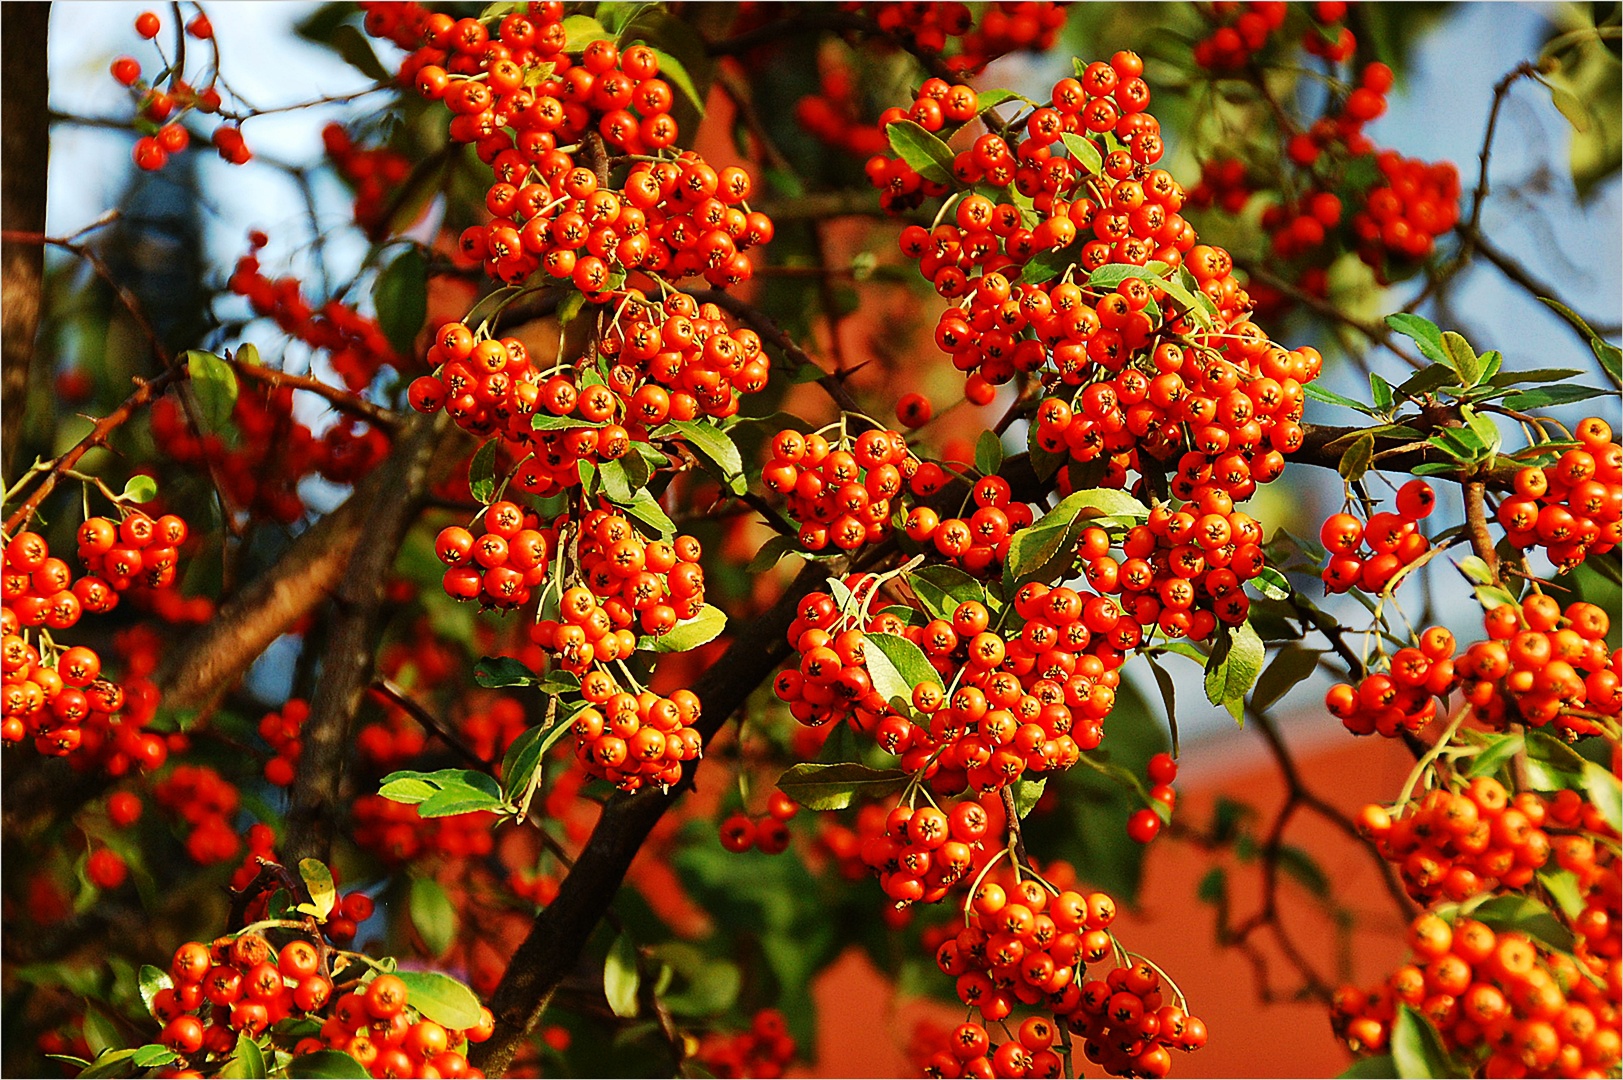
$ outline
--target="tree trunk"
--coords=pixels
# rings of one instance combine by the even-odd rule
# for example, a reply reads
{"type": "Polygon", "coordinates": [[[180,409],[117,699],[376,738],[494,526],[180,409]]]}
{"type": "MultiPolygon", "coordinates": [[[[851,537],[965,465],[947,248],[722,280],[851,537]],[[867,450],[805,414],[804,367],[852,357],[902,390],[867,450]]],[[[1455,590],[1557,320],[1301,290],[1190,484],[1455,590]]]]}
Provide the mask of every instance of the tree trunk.
{"type": "MultiPolygon", "coordinates": [[[[8,231],[41,232],[45,229],[49,141],[47,40],[50,3],[11,3],[0,6],[0,153],[5,166],[0,172],[0,227],[8,231]]],[[[42,307],[43,245],[7,242],[0,245],[0,407],[6,416],[0,443],[7,481],[22,471],[14,458],[21,438],[28,379],[42,307]]]]}

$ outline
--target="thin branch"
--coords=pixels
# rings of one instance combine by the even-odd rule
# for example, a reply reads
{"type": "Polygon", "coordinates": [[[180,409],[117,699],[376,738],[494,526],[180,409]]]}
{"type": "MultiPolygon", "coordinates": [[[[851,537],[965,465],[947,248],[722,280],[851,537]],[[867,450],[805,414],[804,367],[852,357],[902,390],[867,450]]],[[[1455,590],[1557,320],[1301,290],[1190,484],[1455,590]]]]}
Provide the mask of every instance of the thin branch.
{"type": "Polygon", "coordinates": [[[394,432],[402,422],[398,415],[346,390],[329,384],[313,377],[299,375],[245,362],[236,356],[225,358],[237,374],[275,389],[286,387],[316,394],[341,411],[348,413],[383,431],[394,432]]]}
{"type": "Polygon", "coordinates": [[[369,688],[409,715],[428,731],[436,735],[469,764],[483,771],[493,773],[496,763],[481,757],[467,744],[453,728],[432,713],[409,695],[405,689],[387,677],[377,677],[369,688]]]}

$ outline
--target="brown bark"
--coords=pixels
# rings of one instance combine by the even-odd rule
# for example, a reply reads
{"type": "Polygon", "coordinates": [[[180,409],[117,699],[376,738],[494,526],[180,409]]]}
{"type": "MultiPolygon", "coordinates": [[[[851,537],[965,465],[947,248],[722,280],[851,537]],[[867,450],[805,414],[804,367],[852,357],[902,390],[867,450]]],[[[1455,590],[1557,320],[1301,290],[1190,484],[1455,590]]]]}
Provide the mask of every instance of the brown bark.
{"type": "MultiPolygon", "coordinates": [[[[0,6],[0,160],[0,229],[40,232],[45,228],[49,145],[47,47],[50,3],[8,3],[0,6]]],[[[22,432],[28,380],[41,313],[43,278],[43,248],[39,244],[0,243],[0,406],[6,417],[0,435],[4,474],[11,479],[23,471],[15,459],[22,432]]]]}

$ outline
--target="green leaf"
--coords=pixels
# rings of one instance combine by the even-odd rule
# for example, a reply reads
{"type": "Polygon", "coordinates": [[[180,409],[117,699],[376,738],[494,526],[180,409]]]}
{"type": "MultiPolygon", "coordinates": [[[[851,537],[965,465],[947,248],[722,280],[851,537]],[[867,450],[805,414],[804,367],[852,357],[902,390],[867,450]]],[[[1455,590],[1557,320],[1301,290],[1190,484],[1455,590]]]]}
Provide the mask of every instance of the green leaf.
{"type": "Polygon", "coordinates": [[[395,975],[406,984],[408,992],[408,1004],[426,1017],[448,1028],[465,1029],[478,1025],[482,1016],[482,1008],[478,998],[466,985],[447,975],[435,972],[399,971],[395,975]]]}
{"type": "Polygon", "coordinates": [[[1469,910],[1470,916],[1499,932],[1513,931],[1521,933],[1557,950],[1570,953],[1576,943],[1572,931],[1552,914],[1544,904],[1526,894],[1506,894],[1493,897],[1469,910]]]}
{"type": "Polygon", "coordinates": [[[244,1031],[238,1036],[235,1048],[229,1062],[214,1075],[235,1080],[262,1080],[270,1075],[263,1050],[254,1039],[244,1031]]]}
{"type": "MultiPolygon", "coordinates": [[[[549,729],[544,725],[536,725],[521,733],[509,746],[504,754],[501,769],[503,795],[508,801],[516,805],[530,787],[538,772],[543,766],[542,736],[549,729]]],[[[554,719],[554,726],[564,724],[564,712],[573,713],[573,709],[560,709],[554,719]]]]}
{"type": "Polygon", "coordinates": [[[604,992],[610,1008],[615,1015],[624,1019],[634,1018],[638,1013],[638,992],[640,979],[635,945],[625,933],[619,933],[607,953],[604,970],[604,992]]]}
{"type": "Polygon", "coordinates": [[[1585,373],[1581,370],[1568,368],[1540,368],[1535,369],[1503,371],[1487,380],[1493,386],[1503,388],[1526,384],[1561,382],[1580,377],[1585,373]]]}
{"type": "Polygon", "coordinates": [[[157,495],[158,487],[155,479],[144,474],[135,474],[129,478],[120,496],[121,500],[142,503],[150,502],[157,495]]]}
{"type": "Polygon", "coordinates": [[[121,1049],[123,1038],[117,1025],[106,1011],[98,1004],[88,1001],[83,1022],[83,1033],[92,1055],[99,1058],[105,1051],[115,1051],[121,1049]]]}
{"type": "Polygon", "coordinates": [[[669,541],[675,538],[676,527],[651,493],[643,489],[636,492],[632,499],[623,504],[618,504],[630,516],[651,530],[650,535],[656,538],[669,541]]]}
{"type": "Polygon", "coordinates": [[[1397,1076],[1404,1078],[1463,1078],[1471,1074],[1451,1059],[1430,1020],[1406,1004],[1400,1004],[1391,1029],[1390,1044],[1392,1058],[1397,1067],[1397,1076]]]}
{"type": "Polygon", "coordinates": [[[1609,770],[1594,762],[1586,759],[1581,773],[1584,790],[1613,832],[1623,832],[1623,784],[1609,770]]]}
{"type": "Polygon", "coordinates": [[[495,462],[499,439],[491,439],[480,446],[469,462],[469,484],[470,492],[477,501],[487,505],[493,500],[496,486],[495,462]]]}
{"type": "Polygon", "coordinates": [[[1441,364],[1449,362],[1444,346],[1442,333],[1435,323],[1418,315],[1404,312],[1391,315],[1385,319],[1386,324],[1400,334],[1413,340],[1423,356],[1434,363],[1441,364]]]}
{"type": "Polygon", "coordinates": [[[1017,817],[1023,819],[1029,815],[1043,795],[1047,782],[1045,778],[1036,780],[1020,780],[1013,785],[1013,797],[1017,817]]]}
{"type": "Polygon", "coordinates": [[[1370,415],[1370,408],[1357,400],[1327,390],[1313,383],[1303,386],[1303,395],[1309,399],[1326,404],[1333,404],[1352,409],[1370,415]]]}
{"type": "Polygon", "coordinates": [[[811,810],[820,811],[846,809],[859,795],[863,801],[879,799],[900,792],[908,783],[911,774],[896,769],[876,770],[857,763],[802,763],[791,768],[780,776],[776,786],[797,803],[811,810]]]}
{"type": "Polygon", "coordinates": [[[979,93],[977,97],[977,115],[982,114],[993,108],[1012,100],[1025,100],[1022,94],[1006,89],[993,89],[979,93]]]}
{"type": "Polygon", "coordinates": [[[1076,492],[1064,499],[1030,526],[1015,533],[1011,540],[1007,559],[1006,578],[1015,585],[1031,580],[1049,580],[1057,574],[1067,573],[1074,560],[1076,542],[1082,530],[1094,519],[1105,518],[1124,523],[1140,521],[1148,517],[1148,508],[1128,494],[1117,489],[1095,488],[1076,492]]]}
{"type": "Polygon", "coordinates": [[[1265,654],[1264,643],[1248,621],[1218,638],[1206,666],[1205,689],[1209,702],[1225,707],[1237,722],[1242,719],[1245,699],[1260,675],[1265,654]]]}
{"type": "Polygon", "coordinates": [[[478,662],[474,670],[474,679],[478,686],[485,688],[498,688],[516,686],[530,686],[539,683],[539,677],[527,666],[515,658],[503,656],[486,656],[478,662]]]}
{"type": "Polygon", "coordinates": [[[589,422],[572,416],[559,416],[539,412],[533,415],[531,422],[531,429],[537,431],[555,431],[596,426],[589,422]]]}
{"type": "Polygon", "coordinates": [[[332,31],[329,42],[346,62],[374,81],[387,84],[392,82],[393,76],[377,57],[365,35],[356,26],[346,23],[338,26],[332,31]]]}
{"type": "Polygon", "coordinates": [[[482,811],[496,812],[506,804],[500,796],[457,784],[449,784],[418,805],[419,816],[426,818],[444,817],[482,811]]]}
{"type": "Polygon", "coordinates": [[[487,774],[470,770],[446,769],[431,773],[403,771],[392,773],[384,778],[378,793],[392,801],[418,805],[418,814],[423,817],[439,817],[481,810],[495,811],[504,805],[497,782],[487,774]]]}
{"type": "Polygon", "coordinates": [[[916,644],[899,635],[876,633],[867,636],[864,651],[866,664],[875,690],[903,714],[910,715],[913,711],[911,701],[914,688],[926,682],[941,683],[940,676],[916,644]]]}
{"type": "Polygon", "coordinates": [[[659,60],[660,76],[677,88],[697,111],[701,118],[704,114],[705,101],[692,76],[685,65],[672,54],[660,49],[653,49],[659,60]]]}
{"type": "Polygon", "coordinates": [[[1454,382],[1457,376],[1453,368],[1445,363],[1434,363],[1411,376],[1397,388],[1398,392],[1407,398],[1418,399],[1454,382]]]}
{"type": "Polygon", "coordinates": [[[1098,176],[1102,174],[1103,158],[1097,146],[1092,140],[1073,133],[1065,133],[1062,137],[1062,141],[1077,165],[1087,175],[1098,176]]]}
{"type": "Polygon", "coordinates": [[[762,545],[746,567],[746,572],[753,575],[766,572],[774,567],[784,555],[798,550],[798,540],[794,537],[780,533],[768,538],[762,545]]]}
{"type": "Polygon", "coordinates": [[[567,53],[578,53],[593,41],[613,37],[596,19],[589,16],[577,14],[568,16],[562,21],[565,34],[565,42],[563,51],[567,53]]]}
{"type": "Polygon", "coordinates": [[[178,1055],[168,1048],[159,1044],[147,1044],[135,1049],[130,1060],[136,1068],[153,1068],[170,1064],[178,1060],[178,1055]]]}
{"type": "Polygon", "coordinates": [[[1284,601],[1289,599],[1292,591],[1289,581],[1278,570],[1265,565],[1249,583],[1253,587],[1262,595],[1268,599],[1284,601]]]}
{"type": "MultiPolygon", "coordinates": [[[[599,462],[595,467],[597,486],[610,501],[618,505],[623,505],[632,499],[634,489],[622,459],[599,462]]],[[[582,462],[583,485],[587,463],[582,462]]]]}
{"type": "Polygon", "coordinates": [[[238,393],[238,382],[234,371],[226,361],[213,353],[201,350],[188,350],[185,354],[188,373],[202,422],[211,432],[222,433],[229,425],[238,393]]]}
{"type": "Polygon", "coordinates": [[[1541,301],[1550,307],[1588,339],[1592,351],[1604,369],[1615,383],[1623,382],[1623,350],[1601,338],[1583,319],[1568,307],[1550,298],[1540,297],[1541,301]]]}
{"type": "Polygon", "coordinates": [[[1586,906],[1583,889],[1579,884],[1574,872],[1567,870],[1543,870],[1538,872],[1537,877],[1545,889],[1556,902],[1566,919],[1570,922],[1578,917],[1586,906]]]}
{"type": "Polygon", "coordinates": [[[160,990],[171,988],[173,984],[169,974],[152,965],[143,965],[138,972],[138,988],[144,1007],[150,1012],[154,998],[160,990]]]}
{"type": "Polygon", "coordinates": [[[1481,752],[1472,758],[1466,773],[1467,777],[1491,776],[1513,757],[1525,748],[1525,742],[1521,734],[1508,734],[1490,737],[1488,742],[1481,752]]]}
{"type": "Polygon", "coordinates": [[[327,1049],[293,1058],[286,1067],[287,1076],[292,1080],[370,1080],[370,1072],[355,1059],[345,1052],[327,1049]]]}
{"type": "Polygon", "coordinates": [[[1373,462],[1375,440],[1372,435],[1365,433],[1357,438],[1343,453],[1338,463],[1338,472],[1348,483],[1355,483],[1365,475],[1373,462]]]}
{"type": "Polygon", "coordinates": [[[1383,412],[1390,410],[1394,402],[1393,390],[1391,384],[1376,373],[1371,372],[1368,377],[1371,391],[1371,401],[1377,409],[1383,412]]]}
{"type": "Polygon", "coordinates": [[[1315,896],[1322,898],[1329,896],[1330,882],[1328,876],[1313,857],[1306,850],[1286,843],[1277,849],[1278,864],[1282,870],[1315,896]]]}
{"type": "Polygon", "coordinates": [[[1220,905],[1226,903],[1228,896],[1227,871],[1221,866],[1213,866],[1202,878],[1197,887],[1197,897],[1201,902],[1214,905],[1220,905]]]}
{"type": "Polygon", "coordinates": [[[1464,337],[1452,331],[1442,333],[1442,343],[1449,362],[1458,374],[1462,385],[1467,388],[1475,386],[1482,376],[1482,363],[1474,350],[1464,337]]]}
{"type": "Polygon", "coordinates": [[[1591,119],[1589,113],[1580,99],[1572,91],[1549,80],[1540,80],[1549,89],[1553,103],[1577,133],[1586,133],[1591,129],[1591,119]]]}
{"type": "Polygon", "coordinates": [[[677,969],[686,982],[685,989],[661,996],[662,1002],[674,1013],[684,1016],[712,1016],[728,1011],[737,1000],[742,984],[742,972],[737,964],[727,959],[706,959],[695,950],[685,956],[686,962],[679,962],[681,942],[655,949],[655,955],[677,969]]]}
{"type": "Polygon", "coordinates": [[[403,357],[412,355],[416,338],[424,323],[427,313],[428,264],[420,249],[413,245],[404,249],[377,277],[372,292],[379,327],[397,354],[403,357]]]}
{"type": "Polygon", "coordinates": [[[988,430],[981,433],[975,447],[975,468],[984,476],[996,475],[1004,460],[1004,450],[1001,438],[996,432],[988,430]]]}
{"type": "Polygon", "coordinates": [[[1528,411],[1555,405],[1574,403],[1605,395],[1609,391],[1585,386],[1561,385],[1516,392],[1505,397],[1502,402],[1505,407],[1517,411],[1528,411]]]}
{"type": "Polygon", "coordinates": [[[1175,685],[1170,673],[1156,660],[1154,654],[1145,653],[1146,659],[1151,669],[1164,704],[1172,741],[1174,758],[1179,754],[1179,740],[1177,724],[1176,696],[1175,685]]]}
{"type": "Polygon", "coordinates": [[[1338,1076],[1338,1080],[1387,1080],[1398,1075],[1397,1066],[1391,1055],[1378,1055],[1358,1059],[1354,1062],[1338,1076]]]}
{"type": "Polygon", "coordinates": [[[929,564],[913,572],[906,578],[906,582],[932,617],[949,619],[959,604],[972,601],[986,604],[988,599],[984,587],[964,571],[947,564],[929,564]]]}
{"type": "MultiPolygon", "coordinates": [[[[102,1052],[77,1075],[82,1078],[125,1076],[133,1066],[134,1049],[115,1049],[102,1052]]],[[[64,1057],[60,1055],[48,1055],[52,1057],[64,1057]]]]}
{"type": "Polygon", "coordinates": [[[719,608],[706,603],[697,616],[679,623],[663,636],[645,636],[638,639],[638,648],[660,653],[677,653],[689,651],[712,641],[726,629],[727,617],[719,608]]]}
{"type": "Polygon", "coordinates": [[[300,861],[299,866],[300,876],[310,896],[317,918],[324,920],[332,910],[336,902],[336,887],[331,873],[327,866],[317,859],[307,858],[300,861]]]}
{"type": "Polygon", "coordinates": [[[437,958],[445,954],[455,940],[458,930],[458,914],[445,889],[434,879],[423,877],[413,877],[410,884],[409,907],[411,921],[431,958],[437,958]]]}
{"type": "Polygon", "coordinates": [[[902,119],[889,124],[884,131],[894,152],[916,172],[928,180],[944,184],[951,183],[954,154],[942,140],[912,120],[902,119]]]}
{"type": "Polygon", "coordinates": [[[696,421],[673,421],[664,427],[677,431],[700,459],[715,469],[717,476],[733,494],[743,494],[747,489],[742,460],[738,447],[726,433],[714,426],[696,421]]]}
{"type": "Polygon", "coordinates": [[[1075,264],[1081,253],[1081,242],[1077,241],[1063,247],[1037,252],[1020,268],[1018,276],[1020,280],[1030,283],[1040,284],[1059,277],[1075,264]]]}
{"type": "Polygon", "coordinates": [[[1291,690],[1313,674],[1324,651],[1309,648],[1296,644],[1288,644],[1278,651],[1258,678],[1252,693],[1252,705],[1260,711],[1265,710],[1281,699],[1291,690]]]}

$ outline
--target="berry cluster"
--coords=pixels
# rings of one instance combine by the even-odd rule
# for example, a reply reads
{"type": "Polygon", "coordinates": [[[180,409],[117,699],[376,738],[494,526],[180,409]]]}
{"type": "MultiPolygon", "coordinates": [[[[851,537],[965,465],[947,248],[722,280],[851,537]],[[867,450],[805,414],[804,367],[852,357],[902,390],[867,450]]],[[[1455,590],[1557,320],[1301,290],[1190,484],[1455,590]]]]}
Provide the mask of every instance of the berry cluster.
{"type": "Polygon", "coordinates": [[[952,1077],[982,1075],[1006,1076],[1057,1075],[1062,1061],[1054,1049],[1061,1025],[1082,1039],[1084,1056],[1113,1075],[1163,1077],[1171,1070],[1170,1047],[1192,1052],[1206,1043],[1206,1026],[1180,1006],[1166,1003],[1159,969],[1147,961],[1125,958],[1109,929],[1116,915],[1116,904],[1107,894],[1052,890],[1033,878],[1001,873],[978,885],[966,906],[967,925],[937,948],[937,967],[955,979],[959,999],[979,1012],[984,1023],[1003,1023],[1019,1004],[1038,1005],[1048,1014],[1025,1018],[1014,1039],[994,1047],[983,1024],[967,1023],[955,1029],[946,1054],[932,1057],[926,1074],[952,1077]],[[1100,978],[1086,978],[1086,967],[1115,956],[1117,962],[1100,978]]]}
{"type": "Polygon", "coordinates": [[[170,985],[153,994],[152,1013],[164,1025],[158,1041],[199,1070],[214,1070],[235,1051],[239,1033],[258,1038],[288,1019],[309,1021],[291,1030],[317,1029],[308,1034],[286,1035],[283,1050],[297,1056],[330,1049],[348,1053],[375,1077],[418,1076],[476,1077],[484,1075],[466,1063],[467,1044],[489,1038],[494,1024],[487,1011],[481,1025],[467,1030],[449,1030],[409,1008],[407,983],[392,974],[374,974],[346,992],[338,993],[332,977],[333,955],[321,941],[297,936],[277,949],[263,935],[248,932],[207,945],[190,941],[176,950],[169,971],[170,985]]]}
{"type": "Polygon", "coordinates": [[[919,465],[901,434],[890,430],[870,429],[851,439],[843,433],[835,445],[819,433],[806,436],[792,429],[779,431],[771,441],[771,455],[763,471],[763,484],[770,490],[785,496],[788,516],[800,523],[799,540],[809,551],[822,551],[831,544],[841,551],[852,551],[866,543],[881,541],[889,532],[893,500],[900,496],[904,481],[916,473],[919,465]]]}
{"type": "Polygon", "coordinates": [[[1397,866],[1407,891],[1417,900],[1428,904],[1442,896],[1460,902],[1484,890],[1524,888],[1551,857],[1551,839],[1542,826],[1547,818],[1546,802],[1531,791],[1511,797],[1502,784],[1490,777],[1475,777],[1459,792],[1437,788],[1393,815],[1374,805],[1363,809],[1359,826],[1383,857],[1397,866]]]}
{"type": "Polygon", "coordinates": [[[609,39],[586,43],[577,60],[565,51],[564,4],[551,0],[503,17],[493,33],[480,21],[427,12],[416,5],[365,4],[368,31],[416,49],[402,64],[399,78],[428,100],[442,101],[454,115],[448,129],[453,140],[474,144],[494,175],[485,200],[494,220],[463,232],[459,250],[496,279],[516,284],[542,268],[553,279],[570,281],[590,298],[604,300],[629,271],[644,271],[675,279],[699,274],[716,287],[740,283],[752,275],[745,249],[771,239],[771,220],[746,207],[752,180],[737,166],[715,170],[694,152],[669,155],[678,136],[672,85],[660,77],[660,57],[641,44],[621,50],[609,39]],[[636,160],[621,187],[609,189],[598,170],[609,152],[658,161],[636,160]],[[584,149],[596,145],[596,162],[584,149]]]}
{"type": "Polygon", "coordinates": [[[173,583],[179,544],[185,541],[186,525],[171,514],[157,519],[132,511],[118,524],[100,517],[89,517],[79,530],[79,558],[92,572],[75,581],[68,563],[52,555],[46,538],[30,531],[20,532],[5,543],[0,612],[0,745],[15,745],[30,737],[40,754],[72,758],[76,768],[99,768],[111,776],[121,776],[133,766],[151,771],[168,757],[162,738],[142,730],[156,715],[157,691],[147,679],[127,676],[123,686],[104,676],[101,653],[85,645],[61,647],[50,634],[76,627],[84,612],[105,613],[118,604],[120,591],[149,587],[162,589],[173,583]]]}
{"type": "Polygon", "coordinates": [[[1451,231],[1459,220],[1460,183],[1457,169],[1452,162],[1427,163],[1386,149],[1374,157],[1382,179],[1364,194],[1362,207],[1352,217],[1350,225],[1360,259],[1378,271],[1390,262],[1409,264],[1423,260],[1433,252],[1437,238],[1451,231]]]}
{"type": "Polygon", "coordinates": [[[430,818],[420,817],[415,806],[392,801],[374,793],[361,796],[355,800],[351,813],[352,837],[358,846],[395,865],[407,863],[429,854],[452,858],[483,857],[493,849],[494,815],[481,811],[430,818]]]}
{"type": "Polygon", "coordinates": [[[1612,622],[1602,607],[1576,601],[1563,610],[1554,597],[1532,592],[1519,604],[1504,603],[1484,613],[1485,640],[1473,643],[1457,656],[1454,636],[1443,627],[1427,628],[1416,646],[1405,646],[1390,657],[1387,671],[1367,674],[1358,685],[1336,684],[1326,694],[1326,708],[1355,734],[1417,732],[1437,715],[1437,703],[1458,689],[1474,720],[1494,730],[1515,722],[1537,727],[1552,725],[1564,734],[1582,737],[1603,731],[1590,714],[1618,715],[1623,709],[1623,683],[1618,669],[1623,653],[1608,650],[1605,638],[1612,622]]]}
{"type": "Polygon", "coordinates": [[[756,1013],[748,1030],[732,1034],[712,1033],[701,1041],[696,1057],[711,1075],[722,1078],[756,1077],[765,1080],[781,1077],[796,1054],[796,1043],[789,1033],[785,1017],[777,1009],[763,1009],[756,1013]]]}
{"type": "Polygon", "coordinates": [[[1478,1068],[1487,1076],[1550,1076],[1604,1074],[1616,1070],[1620,1056],[1617,967],[1615,960],[1596,983],[1579,961],[1513,930],[1496,930],[1475,919],[1459,917],[1452,924],[1430,911],[1413,920],[1408,936],[1413,958],[1372,991],[1346,987],[1337,992],[1332,1009],[1332,1027],[1356,1054],[1376,1054],[1386,1049],[1399,1005],[1415,1008],[1435,1025],[1448,1052],[1470,1054],[1474,1063],[1485,1049],[1491,1052],[1478,1068]]]}
{"type": "Polygon", "coordinates": [[[962,2],[933,3],[916,0],[867,0],[843,3],[842,7],[869,15],[881,31],[919,51],[940,54],[945,53],[952,38],[959,39],[956,52],[945,60],[948,68],[957,73],[975,73],[1000,56],[1022,50],[1041,52],[1051,48],[1066,19],[1063,4],[1049,0],[999,0],[985,5],[977,24],[975,11],[962,2]]]}
{"type": "Polygon", "coordinates": [[[340,174],[356,191],[352,212],[356,222],[374,242],[383,239],[389,224],[392,195],[407,178],[413,165],[409,157],[386,146],[366,147],[357,145],[342,125],[330,122],[322,131],[323,148],[340,174]]]}
{"type": "Polygon", "coordinates": [[[646,539],[625,516],[602,508],[588,512],[580,521],[578,553],[580,574],[616,632],[637,630],[654,638],[668,633],[677,623],[698,616],[704,605],[704,573],[699,561],[703,550],[696,538],[679,534],[673,542],[646,539]]]}
{"type": "Polygon", "coordinates": [[[301,699],[290,699],[279,710],[266,713],[258,723],[258,732],[271,748],[274,754],[265,765],[263,771],[266,781],[274,786],[289,787],[293,782],[298,762],[302,754],[301,729],[309,714],[309,704],[301,699]]]}
{"type": "MultiPolygon", "coordinates": [[[[819,141],[853,155],[864,158],[884,152],[889,144],[879,125],[862,121],[852,70],[845,65],[824,65],[818,92],[805,95],[795,103],[795,120],[800,127],[819,141]]],[[[931,4],[931,10],[938,10],[942,5],[931,4]]]]}
{"type": "Polygon", "coordinates": [[[767,816],[756,819],[742,813],[731,814],[720,823],[719,836],[722,846],[730,852],[741,853],[754,848],[770,855],[780,854],[789,847],[790,833],[786,823],[795,816],[799,808],[797,804],[781,791],[774,790],[770,798],[767,816]]]}
{"type": "Polygon", "coordinates": [[[171,815],[179,818],[186,828],[184,846],[194,862],[206,866],[235,859],[243,845],[232,822],[241,804],[240,794],[236,786],[211,767],[203,765],[181,764],[152,786],[153,797],[159,807],[171,815]]]}
{"type": "Polygon", "coordinates": [[[635,791],[646,785],[671,786],[680,780],[683,763],[699,759],[703,752],[703,738],[694,726],[700,715],[700,700],[691,690],[679,689],[666,698],[645,690],[635,695],[620,689],[604,671],[594,671],[582,678],[581,695],[589,704],[576,713],[571,725],[576,738],[576,756],[589,775],[606,779],[625,791],[635,791]]]}
{"type": "Polygon", "coordinates": [[[476,537],[464,526],[448,526],[439,533],[434,546],[438,558],[448,566],[441,583],[446,594],[457,600],[478,600],[482,606],[514,609],[529,603],[533,592],[547,580],[550,556],[557,536],[550,530],[542,531],[540,516],[509,501],[499,500],[487,506],[483,516],[484,533],[476,537]]]}
{"type": "Polygon", "coordinates": [[[251,252],[240,258],[226,283],[231,292],[246,298],[256,315],[272,319],[282,331],[312,348],[327,353],[327,361],[349,390],[358,393],[366,389],[385,366],[400,369],[405,358],[398,355],[375,319],[363,315],[335,298],[317,308],[304,296],[300,281],[293,276],[272,279],[262,272],[258,252],[269,242],[265,233],[250,233],[251,252]]]}
{"type": "MultiPolygon", "coordinates": [[[[143,80],[141,63],[128,55],[114,59],[109,70],[115,81],[131,90],[136,107],[136,128],[143,132],[136,140],[132,153],[133,162],[142,170],[155,171],[165,167],[170,157],[188,149],[192,136],[181,120],[189,113],[218,114],[223,102],[215,84],[218,80],[217,51],[213,75],[205,87],[199,91],[183,80],[183,73],[166,65],[152,85],[143,80]],[[156,84],[167,76],[168,88],[163,90],[156,84]]],[[[228,123],[215,126],[210,139],[223,160],[238,166],[252,159],[238,125],[228,123]]],[[[188,37],[212,43],[214,29],[206,15],[200,11],[184,25],[188,37]]],[[[139,36],[150,41],[162,31],[160,16],[150,11],[138,15],[133,26],[139,36]]]]}
{"type": "Polygon", "coordinates": [[[1321,525],[1320,539],[1330,556],[1321,575],[1327,592],[1338,593],[1354,588],[1374,594],[1382,593],[1400,572],[1427,554],[1431,543],[1418,529],[1418,522],[1430,515],[1436,503],[1435,491],[1425,480],[1415,479],[1405,483],[1397,493],[1395,512],[1380,512],[1369,515],[1367,522],[1347,512],[1332,513],[1321,525]]]}
{"type": "MultiPolygon", "coordinates": [[[[1011,485],[1000,476],[986,476],[976,481],[971,488],[971,497],[975,510],[968,518],[950,517],[943,519],[930,506],[915,506],[905,518],[905,530],[909,539],[918,544],[932,546],[935,552],[972,575],[979,577],[996,576],[1003,567],[1012,535],[1032,523],[1033,513],[1030,504],[1013,501],[1011,485]]],[[[927,462],[911,477],[910,490],[916,495],[927,496],[940,489],[941,469],[927,462]]]]}
{"type": "Polygon", "coordinates": [[[1521,549],[1543,548],[1550,561],[1563,572],[1580,564],[1590,554],[1603,554],[1616,548],[1623,535],[1623,449],[1614,439],[1608,422],[1591,416],[1574,429],[1579,445],[1564,451],[1552,465],[1523,467],[1514,478],[1514,495],[1500,503],[1496,515],[1510,543],[1521,549]]]}
{"type": "MultiPolygon", "coordinates": [[[[1283,27],[1288,8],[1282,0],[1252,0],[1243,4],[1226,0],[1200,9],[1215,24],[1210,32],[1193,46],[1192,57],[1196,64],[1214,72],[1232,72],[1244,68],[1268,43],[1271,35],[1283,27]]],[[[1315,32],[1309,30],[1310,40],[1315,32]]]]}

